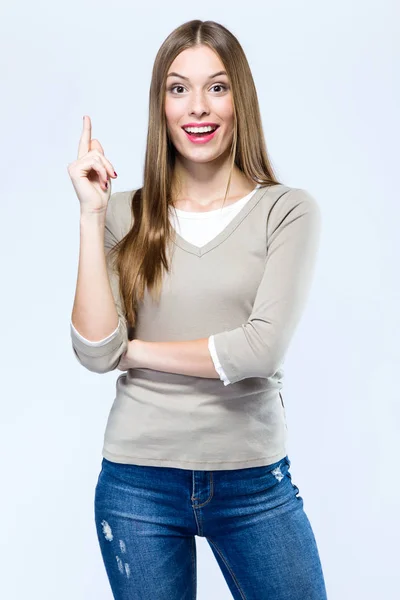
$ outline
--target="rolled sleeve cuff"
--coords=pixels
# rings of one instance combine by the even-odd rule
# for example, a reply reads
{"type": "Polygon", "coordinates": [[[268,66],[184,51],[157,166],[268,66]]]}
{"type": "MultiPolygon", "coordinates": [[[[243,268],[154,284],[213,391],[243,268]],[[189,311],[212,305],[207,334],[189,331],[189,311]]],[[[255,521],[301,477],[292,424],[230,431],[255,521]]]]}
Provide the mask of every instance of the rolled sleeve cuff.
{"type": "Polygon", "coordinates": [[[208,342],[208,348],[216,370],[220,378],[223,382],[225,386],[229,385],[231,383],[225,373],[219,361],[215,346],[214,340],[214,336],[210,336],[208,342]]]}

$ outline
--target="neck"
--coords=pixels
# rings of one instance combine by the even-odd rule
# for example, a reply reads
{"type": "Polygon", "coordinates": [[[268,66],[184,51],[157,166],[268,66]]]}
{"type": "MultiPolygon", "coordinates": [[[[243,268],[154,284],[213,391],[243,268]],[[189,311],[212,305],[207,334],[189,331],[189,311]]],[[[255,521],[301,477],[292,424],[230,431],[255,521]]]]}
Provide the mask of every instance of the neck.
{"type": "Polygon", "coordinates": [[[173,179],[172,192],[173,205],[181,204],[204,207],[223,202],[227,191],[226,202],[241,198],[251,192],[255,188],[256,183],[250,180],[236,167],[234,168],[228,191],[227,188],[229,177],[229,169],[225,168],[224,169],[211,171],[208,165],[203,165],[196,164],[196,172],[186,170],[179,166],[175,168],[173,179]]]}

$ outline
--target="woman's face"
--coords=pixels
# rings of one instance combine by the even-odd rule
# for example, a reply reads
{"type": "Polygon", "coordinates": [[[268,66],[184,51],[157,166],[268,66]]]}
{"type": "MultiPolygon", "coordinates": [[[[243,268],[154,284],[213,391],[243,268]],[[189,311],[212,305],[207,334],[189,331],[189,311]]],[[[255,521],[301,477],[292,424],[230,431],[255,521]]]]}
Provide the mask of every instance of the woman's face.
{"type": "Polygon", "coordinates": [[[212,76],[225,70],[220,58],[207,46],[202,46],[184,50],[175,59],[170,66],[166,83],[165,111],[169,136],[178,153],[188,160],[201,163],[212,161],[221,155],[231,146],[234,129],[234,118],[231,89],[228,76],[223,74],[212,76]],[[200,127],[204,123],[212,123],[218,125],[217,132],[204,138],[204,142],[200,144],[201,138],[190,137],[182,127],[190,123],[197,123],[200,127]]]}

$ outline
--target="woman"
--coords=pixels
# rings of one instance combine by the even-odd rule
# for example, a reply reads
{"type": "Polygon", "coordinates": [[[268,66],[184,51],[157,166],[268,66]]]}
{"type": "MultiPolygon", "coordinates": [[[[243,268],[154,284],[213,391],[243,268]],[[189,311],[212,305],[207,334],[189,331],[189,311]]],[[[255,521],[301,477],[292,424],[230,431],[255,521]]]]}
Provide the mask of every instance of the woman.
{"type": "Polygon", "coordinates": [[[248,63],[238,40],[222,24],[197,20],[182,24],[167,37],[156,56],[151,80],[148,135],[142,189],[111,194],[109,182],[117,175],[98,141],[91,139],[91,120],[85,116],[77,160],[68,167],[81,207],[81,240],[77,286],[71,321],[72,346],[79,363],[98,374],[117,369],[125,372],[117,378],[116,395],[105,430],[102,466],[95,492],[95,519],[100,548],[115,599],[191,599],[196,597],[196,535],[206,537],[234,598],[281,600],[323,600],[327,596],[316,542],[297,487],[291,482],[290,461],[286,453],[286,417],[281,393],[284,357],[304,309],[312,281],[320,234],[320,211],[314,198],[305,190],[287,187],[276,179],[267,156],[256,92],[248,63]]]}

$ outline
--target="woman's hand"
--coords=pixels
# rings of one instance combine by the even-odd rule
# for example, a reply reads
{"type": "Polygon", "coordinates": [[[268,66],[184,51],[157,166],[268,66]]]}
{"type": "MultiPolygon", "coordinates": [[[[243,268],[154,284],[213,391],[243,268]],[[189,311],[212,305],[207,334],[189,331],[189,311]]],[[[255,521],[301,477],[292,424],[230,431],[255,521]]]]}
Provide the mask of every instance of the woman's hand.
{"type": "Polygon", "coordinates": [[[140,340],[136,339],[128,342],[128,347],[126,352],[122,356],[118,364],[117,369],[122,371],[126,371],[129,369],[137,368],[141,368],[143,365],[140,360],[140,352],[139,354],[140,346],[140,340]]]}
{"type": "Polygon", "coordinates": [[[68,171],[81,206],[81,212],[105,212],[107,208],[109,198],[111,194],[111,181],[108,183],[110,177],[116,178],[114,168],[108,159],[104,156],[104,151],[99,141],[95,139],[91,140],[91,122],[90,117],[86,115],[83,119],[83,128],[78,148],[78,159],[68,165],[68,171]]]}

